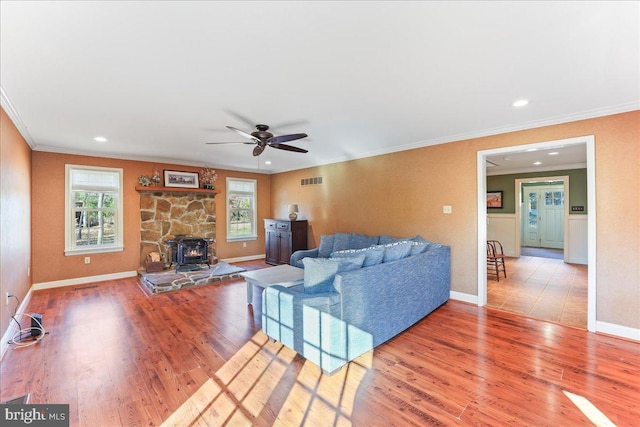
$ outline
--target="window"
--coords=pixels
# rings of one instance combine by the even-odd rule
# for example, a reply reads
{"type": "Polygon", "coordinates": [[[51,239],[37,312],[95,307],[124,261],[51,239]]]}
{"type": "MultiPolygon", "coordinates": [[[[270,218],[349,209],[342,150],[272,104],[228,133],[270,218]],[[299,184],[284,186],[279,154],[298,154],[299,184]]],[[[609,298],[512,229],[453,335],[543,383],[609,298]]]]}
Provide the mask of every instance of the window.
{"type": "Polygon", "coordinates": [[[123,251],[122,198],[122,181],[123,169],[93,167],[74,165],[66,165],[65,180],[65,255],[71,255],[104,252],[123,251]]]}
{"type": "Polygon", "coordinates": [[[232,178],[227,178],[227,241],[242,240],[250,240],[257,239],[256,224],[256,218],[257,214],[256,209],[256,180],[232,178]]]}

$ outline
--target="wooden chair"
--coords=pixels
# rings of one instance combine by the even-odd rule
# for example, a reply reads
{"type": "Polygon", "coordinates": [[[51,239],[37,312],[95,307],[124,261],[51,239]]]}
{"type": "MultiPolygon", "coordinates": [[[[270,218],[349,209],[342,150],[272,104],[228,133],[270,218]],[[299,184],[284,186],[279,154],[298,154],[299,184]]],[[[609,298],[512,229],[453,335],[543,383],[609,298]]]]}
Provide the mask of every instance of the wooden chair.
{"type": "Polygon", "coordinates": [[[496,240],[487,240],[487,273],[495,275],[497,281],[499,282],[500,271],[504,274],[505,280],[507,276],[506,271],[505,261],[505,257],[502,246],[500,242],[496,240]]]}

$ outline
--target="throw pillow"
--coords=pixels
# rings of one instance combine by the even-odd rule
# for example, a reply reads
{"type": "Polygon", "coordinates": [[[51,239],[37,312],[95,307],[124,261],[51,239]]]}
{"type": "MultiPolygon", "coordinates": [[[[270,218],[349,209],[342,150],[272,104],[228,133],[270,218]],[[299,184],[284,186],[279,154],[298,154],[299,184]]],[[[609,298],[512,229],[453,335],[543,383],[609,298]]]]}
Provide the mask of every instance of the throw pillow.
{"type": "Polygon", "coordinates": [[[392,243],[384,245],[384,256],[383,261],[384,263],[393,261],[401,259],[409,256],[412,246],[412,242],[408,241],[402,241],[398,242],[392,243]]]}
{"type": "Polygon", "coordinates": [[[318,258],[328,258],[333,250],[335,236],[332,234],[330,235],[321,235],[320,237],[321,239],[319,247],[318,258]]]}
{"type": "Polygon", "coordinates": [[[382,263],[384,256],[384,247],[380,246],[372,246],[367,248],[359,249],[353,249],[333,252],[331,255],[331,258],[347,258],[357,256],[364,253],[365,257],[363,267],[366,267],[382,263]]]}
{"type": "Polygon", "coordinates": [[[334,290],[333,285],[333,281],[336,274],[342,272],[358,269],[362,267],[365,258],[364,253],[358,256],[347,258],[310,258],[308,257],[303,259],[304,269],[304,293],[314,293],[329,292],[334,290]]]}
{"type": "Polygon", "coordinates": [[[410,240],[417,242],[430,243],[430,242],[424,239],[419,235],[416,235],[415,237],[410,240]]]}

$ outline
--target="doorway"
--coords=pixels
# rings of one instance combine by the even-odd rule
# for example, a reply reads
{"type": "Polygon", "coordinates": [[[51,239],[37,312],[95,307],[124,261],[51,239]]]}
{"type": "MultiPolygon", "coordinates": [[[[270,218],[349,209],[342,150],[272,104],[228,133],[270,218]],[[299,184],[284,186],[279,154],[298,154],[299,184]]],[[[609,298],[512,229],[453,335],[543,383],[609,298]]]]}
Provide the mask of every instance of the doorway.
{"type": "MultiPolygon", "coordinates": [[[[477,242],[478,264],[478,274],[477,278],[478,286],[477,305],[484,306],[487,302],[486,248],[487,232],[486,187],[486,161],[488,156],[515,154],[528,150],[541,149],[550,149],[562,146],[584,145],[586,150],[587,164],[587,208],[589,213],[587,221],[587,263],[588,267],[587,288],[587,330],[595,332],[596,328],[596,242],[595,175],[595,140],[593,135],[562,140],[534,143],[525,145],[478,151],[477,156],[477,196],[478,238],[477,242]]],[[[520,229],[516,228],[514,232],[517,242],[516,248],[519,256],[520,244],[520,229]]],[[[516,203],[516,223],[520,216],[519,203],[516,203]]],[[[566,237],[566,226],[564,231],[566,237]]]]}

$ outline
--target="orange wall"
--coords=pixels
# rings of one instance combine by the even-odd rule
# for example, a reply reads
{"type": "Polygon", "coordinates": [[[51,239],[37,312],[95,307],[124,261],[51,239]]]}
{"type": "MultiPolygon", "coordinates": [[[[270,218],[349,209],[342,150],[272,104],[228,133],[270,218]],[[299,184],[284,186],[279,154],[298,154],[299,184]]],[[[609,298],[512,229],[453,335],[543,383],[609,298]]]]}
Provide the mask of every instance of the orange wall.
{"type": "Polygon", "coordinates": [[[7,292],[23,301],[31,285],[29,270],[31,263],[31,226],[29,213],[31,208],[31,149],[22,137],[4,110],[0,108],[0,295],[2,296],[0,322],[0,336],[4,333],[7,329],[17,301],[12,299],[8,308],[5,304],[5,296],[7,292]]]}
{"type": "MultiPolygon", "coordinates": [[[[196,167],[72,155],[33,151],[33,186],[32,200],[33,246],[33,283],[39,283],[137,270],[139,266],[140,232],[139,195],[135,190],[139,175],[152,175],[155,165],[161,171],[166,169],[197,172],[202,168],[196,167]],[[90,254],[91,264],[84,264],[84,255],[64,256],[64,193],[65,167],[66,163],[83,165],[124,168],[124,251],[111,253],[90,254]]],[[[218,179],[215,183],[216,189],[221,192],[216,197],[216,249],[219,259],[249,256],[264,253],[264,232],[257,241],[249,241],[246,248],[242,248],[242,242],[226,243],[225,181],[227,176],[258,179],[258,199],[262,202],[258,212],[259,220],[257,228],[261,229],[262,218],[267,217],[270,210],[269,200],[270,176],[261,174],[217,170],[218,179]]]]}
{"type": "Polygon", "coordinates": [[[452,290],[477,296],[477,182],[476,173],[477,151],[595,134],[596,154],[597,229],[597,320],[640,329],[640,111],[445,144],[273,175],[271,183],[272,216],[287,217],[287,204],[298,203],[302,215],[306,216],[310,224],[309,247],[317,247],[320,235],[339,231],[373,234],[385,234],[402,237],[420,234],[427,240],[448,244],[452,249],[452,290]],[[300,186],[300,178],[323,176],[323,185],[300,186]],[[442,205],[452,205],[453,213],[449,215],[442,214],[442,205]]]}

